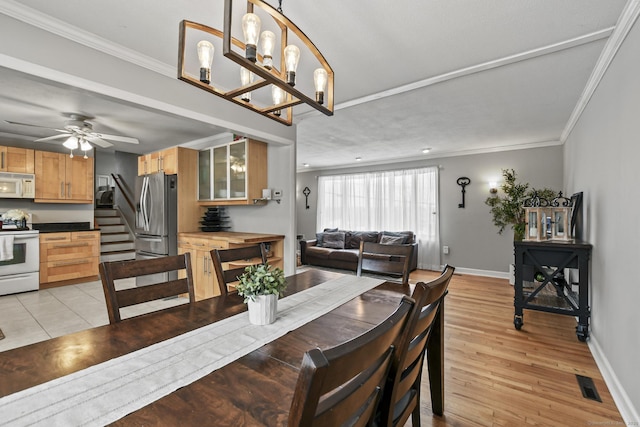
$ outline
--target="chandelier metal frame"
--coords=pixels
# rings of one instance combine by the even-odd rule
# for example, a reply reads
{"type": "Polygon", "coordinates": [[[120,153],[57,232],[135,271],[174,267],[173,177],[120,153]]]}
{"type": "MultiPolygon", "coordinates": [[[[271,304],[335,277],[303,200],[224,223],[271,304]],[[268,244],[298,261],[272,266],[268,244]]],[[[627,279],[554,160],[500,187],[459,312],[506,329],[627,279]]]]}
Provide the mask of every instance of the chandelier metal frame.
{"type": "Polygon", "coordinates": [[[247,13],[253,13],[256,6],[272,17],[280,30],[280,62],[279,67],[273,66],[269,69],[263,66],[264,59],[260,53],[257,54],[257,61],[253,62],[232,49],[233,45],[244,52],[246,48],[245,43],[232,36],[232,24],[233,0],[225,0],[224,7],[224,27],[223,31],[201,24],[186,20],[180,22],[178,69],[178,78],[194,86],[235,103],[286,125],[291,125],[293,117],[292,107],[304,103],[329,116],[333,115],[334,105],[334,73],[331,67],[324,57],[314,44],[296,25],[279,11],[261,0],[246,0],[247,8],[247,13]],[[195,46],[186,46],[186,33],[188,29],[201,31],[222,39],[223,56],[254,73],[259,78],[254,82],[225,91],[221,90],[210,84],[201,81],[197,78],[187,73],[185,69],[185,49],[195,49],[195,46]],[[305,47],[317,60],[320,65],[327,73],[327,81],[324,95],[326,106],[318,102],[312,97],[306,94],[287,83],[285,71],[285,57],[284,52],[290,33],[295,34],[305,47]],[[269,85],[275,85],[286,92],[286,97],[283,102],[262,107],[242,99],[243,94],[263,87],[269,85]],[[286,118],[279,115],[280,111],[287,109],[286,118]]]}

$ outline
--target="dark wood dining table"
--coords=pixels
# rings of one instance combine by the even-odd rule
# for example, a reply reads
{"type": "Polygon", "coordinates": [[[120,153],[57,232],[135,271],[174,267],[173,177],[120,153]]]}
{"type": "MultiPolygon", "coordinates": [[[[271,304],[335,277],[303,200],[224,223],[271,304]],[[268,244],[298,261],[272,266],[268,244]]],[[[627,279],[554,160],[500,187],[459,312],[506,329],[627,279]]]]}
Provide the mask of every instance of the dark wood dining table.
{"type": "MultiPolygon", "coordinates": [[[[331,347],[359,335],[384,319],[396,309],[402,296],[410,294],[411,288],[391,282],[386,282],[322,316],[186,386],[116,421],[113,425],[208,425],[241,426],[286,426],[303,352],[315,347],[324,348],[331,347]]],[[[78,371],[202,327],[246,310],[242,299],[236,293],[195,302],[125,320],[117,324],[98,327],[29,345],[0,353],[0,397],[14,393],[78,371]]],[[[441,416],[444,406],[442,311],[430,336],[427,355],[433,412],[441,416]]],[[[338,273],[312,269],[288,277],[288,286],[284,296],[295,293],[342,276],[338,273]]]]}

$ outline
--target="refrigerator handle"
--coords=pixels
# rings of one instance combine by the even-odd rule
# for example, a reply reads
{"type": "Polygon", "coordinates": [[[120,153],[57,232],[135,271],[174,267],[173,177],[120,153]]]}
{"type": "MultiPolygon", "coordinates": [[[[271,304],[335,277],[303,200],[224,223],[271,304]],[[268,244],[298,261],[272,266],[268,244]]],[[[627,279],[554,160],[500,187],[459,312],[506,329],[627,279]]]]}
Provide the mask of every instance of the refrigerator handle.
{"type": "Polygon", "coordinates": [[[146,175],[143,179],[143,183],[142,190],[141,199],[144,228],[145,231],[149,231],[149,214],[148,210],[147,199],[149,183],[149,177],[146,175]]]}

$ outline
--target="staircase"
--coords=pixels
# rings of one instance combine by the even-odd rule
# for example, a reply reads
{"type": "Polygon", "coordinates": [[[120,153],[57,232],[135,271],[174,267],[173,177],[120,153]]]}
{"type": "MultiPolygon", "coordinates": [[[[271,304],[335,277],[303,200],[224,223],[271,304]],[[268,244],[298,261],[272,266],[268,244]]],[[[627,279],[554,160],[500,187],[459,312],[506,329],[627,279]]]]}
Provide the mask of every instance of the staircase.
{"type": "Polygon", "coordinates": [[[109,208],[95,208],[94,213],[95,222],[100,228],[101,236],[100,261],[114,261],[135,259],[135,243],[134,236],[129,232],[124,220],[117,209],[109,208]]]}

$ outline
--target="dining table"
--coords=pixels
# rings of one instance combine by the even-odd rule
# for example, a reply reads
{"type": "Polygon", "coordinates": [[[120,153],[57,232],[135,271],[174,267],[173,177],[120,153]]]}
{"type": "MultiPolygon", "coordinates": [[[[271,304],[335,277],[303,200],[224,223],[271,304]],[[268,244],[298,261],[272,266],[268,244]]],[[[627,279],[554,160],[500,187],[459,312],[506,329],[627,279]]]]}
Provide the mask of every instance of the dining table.
{"type": "MultiPolygon", "coordinates": [[[[365,332],[385,319],[397,308],[403,296],[411,294],[412,286],[381,280],[379,284],[322,315],[209,373],[114,421],[112,425],[210,425],[233,426],[286,426],[303,354],[313,348],[325,349],[345,342],[365,332]]],[[[118,323],[93,328],[6,351],[0,353],[0,409],[4,398],[39,387],[44,389],[52,381],[59,380],[160,343],[191,333],[214,323],[223,321],[248,310],[242,298],[234,293],[223,295],[126,319],[118,323]]],[[[444,409],[443,310],[442,303],[427,345],[426,365],[428,372],[433,414],[442,415],[444,409]]],[[[341,273],[311,268],[303,272],[288,276],[284,299],[345,275],[341,273]]],[[[1,425],[11,409],[9,404],[0,418],[1,425]]]]}

